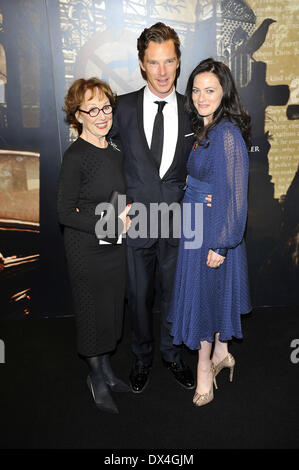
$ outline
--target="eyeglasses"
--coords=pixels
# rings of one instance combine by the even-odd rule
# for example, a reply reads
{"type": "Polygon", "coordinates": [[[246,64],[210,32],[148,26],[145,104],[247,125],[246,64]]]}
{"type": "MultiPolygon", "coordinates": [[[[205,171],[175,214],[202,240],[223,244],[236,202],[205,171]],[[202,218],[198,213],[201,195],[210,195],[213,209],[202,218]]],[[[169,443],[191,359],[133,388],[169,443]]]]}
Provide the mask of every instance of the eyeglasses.
{"type": "Polygon", "coordinates": [[[79,108],[77,109],[80,111],[90,115],[90,117],[97,117],[101,110],[106,115],[111,114],[113,109],[111,105],[106,105],[101,109],[100,109],[97,107],[95,107],[91,109],[88,111],[83,110],[79,108]]]}

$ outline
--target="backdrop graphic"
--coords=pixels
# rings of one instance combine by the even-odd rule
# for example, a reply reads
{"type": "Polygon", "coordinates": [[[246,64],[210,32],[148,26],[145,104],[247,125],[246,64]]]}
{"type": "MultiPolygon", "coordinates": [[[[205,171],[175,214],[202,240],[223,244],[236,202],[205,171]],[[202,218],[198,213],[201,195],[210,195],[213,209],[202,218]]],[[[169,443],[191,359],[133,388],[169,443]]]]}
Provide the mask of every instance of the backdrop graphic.
{"type": "Polygon", "coordinates": [[[63,153],[75,136],[65,124],[62,107],[67,88],[77,77],[97,76],[109,82],[114,91],[121,94],[144,86],[137,59],[136,40],[143,29],[158,21],[164,21],[178,32],[182,44],[181,72],[177,87],[183,94],[189,73],[201,59],[212,56],[229,64],[243,99],[252,117],[253,137],[250,158],[250,178],[247,241],[250,280],[254,305],[298,305],[298,268],[299,248],[298,185],[299,78],[297,60],[299,45],[297,29],[299,10],[296,0],[170,0],[162,2],[151,0],[0,0],[0,267],[0,292],[3,300],[0,314],[9,316],[56,315],[72,314],[61,235],[56,216],[56,185],[63,153]],[[15,175],[8,175],[8,153],[23,160],[23,190],[27,195],[24,200],[15,175]],[[29,152],[40,157],[40,186],[30,174],[29,152]],[[24,202],[17,215],[9,218],[5,210],[8,198],[24,202]],[[24,215],[36,208],[39,187],[40,220],[27,220],[24,215]],[[17,260],[25,259],[15,266],[17,260]]]}

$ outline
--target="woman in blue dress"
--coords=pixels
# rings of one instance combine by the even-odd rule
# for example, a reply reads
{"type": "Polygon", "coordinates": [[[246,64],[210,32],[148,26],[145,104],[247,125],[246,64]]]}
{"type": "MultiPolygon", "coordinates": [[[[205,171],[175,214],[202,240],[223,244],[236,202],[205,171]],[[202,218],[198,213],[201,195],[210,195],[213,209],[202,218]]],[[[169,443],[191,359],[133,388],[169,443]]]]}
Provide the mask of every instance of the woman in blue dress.
{"type": "Polygon", "coordinates": [[[227,341],[233,337],[242,338],[241,322],[240,315],[251,311],[244,234],[247,216],[248,158],[247,148],[250,132],[250,118],[242,106],[230,70],[225,64],[207,58],[199,64],[190,75],[186,91],[186,108],[190,114],[196,141],[188,159],[187,170],[188,174],[185,196],[183,202],[183,220],[172,303],[169,320],[172,324],[171,332],[174,344],[178,345],[183,343],[191,349],[198,350],[197,385],[193,401],[194,405],[201,406],[207,404],[213,399],[213,380],[216,387],[216,375],[225,367],[230,368],[230,380],[232,380],[235,360],[228,350],[227,341]],[[212,194],[212,204],[208,204],[205,198],[208,194],[212,194]],[[199,248],[198,240],[200,231],[202,235],[202,244],[199,248]],[[192,231],[197,234],[193,241],[189,238],[192,231]]]}

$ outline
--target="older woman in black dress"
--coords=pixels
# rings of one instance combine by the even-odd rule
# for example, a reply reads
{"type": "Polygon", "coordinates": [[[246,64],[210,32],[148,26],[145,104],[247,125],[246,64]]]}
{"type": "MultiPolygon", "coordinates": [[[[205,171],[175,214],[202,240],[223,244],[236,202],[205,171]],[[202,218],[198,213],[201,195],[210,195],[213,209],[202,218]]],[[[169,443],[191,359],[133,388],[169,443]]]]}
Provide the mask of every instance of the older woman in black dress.
{"type": "Polygon", "coordinates": [[[113,374],[109,360],[110,353],[114,350],[121,335],[123,316],[125,281],[125,248],[123,243],[115,243],[119,235],[127,231],[131,220],[127,217],[128,207],[120,214],[113,243],[101,244],[99,238],[109,241],[106,237],[95,233],[95,226],[100,216],[95,215],[95,208],[100,203],[108,201],[113,190],[125,194],[125,182],[123,172],[123,159],[122,152],[107,136],[112,124],[116,98],[107,84],[95,77],[88,80],[80,79],[75,81],[70,88],[65,99],[65,110],[68,122],[78,131],[79,137],[66,151],[63,158],[58,189],[58,211],[59,221],[64,228],[64,241],[76,319],[78,352],[87,361],[90,371],[86,382],[99,409],[117,413],[118,409],[109,391],[129,391],[129,387],[113,374]]]}

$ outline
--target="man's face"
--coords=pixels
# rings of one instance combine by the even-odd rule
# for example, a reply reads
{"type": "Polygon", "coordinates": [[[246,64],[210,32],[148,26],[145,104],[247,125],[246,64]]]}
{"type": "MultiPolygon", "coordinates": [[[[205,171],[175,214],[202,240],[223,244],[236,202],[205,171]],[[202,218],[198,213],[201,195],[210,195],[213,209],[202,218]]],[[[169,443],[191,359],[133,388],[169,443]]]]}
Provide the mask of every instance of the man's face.
{"type": "Polygon", "coordinates": [[[161,43],[150,41],[145,52],[143,63],[139,59],[140,66],[146,74],[148,85],[151,92],[160,98],[166,98],[173,90],[177,70],[179,66],[179,60],[176,53],[174,44],[172,40],[168,40],[161,43]]]}

